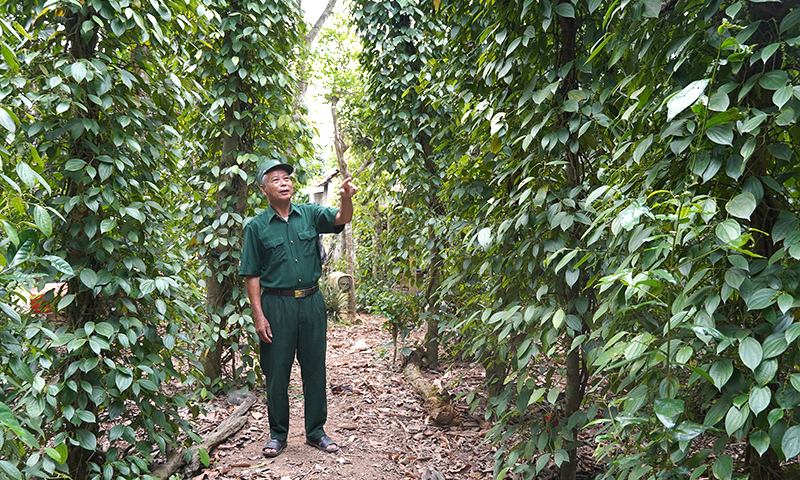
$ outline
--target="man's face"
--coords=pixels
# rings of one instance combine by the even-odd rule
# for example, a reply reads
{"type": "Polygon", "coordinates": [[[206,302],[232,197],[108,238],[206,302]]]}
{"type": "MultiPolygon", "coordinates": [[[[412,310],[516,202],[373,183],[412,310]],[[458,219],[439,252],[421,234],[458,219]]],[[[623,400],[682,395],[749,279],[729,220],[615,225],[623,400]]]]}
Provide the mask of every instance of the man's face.
{"type": "Polygon", "coordinates": [[[267,196],[270,203],[283,203],[291,201],[294,191],[293,183],[289,174],[284,170],[280,168],[275,168],[265,174],[260,189],[267,196]]]}

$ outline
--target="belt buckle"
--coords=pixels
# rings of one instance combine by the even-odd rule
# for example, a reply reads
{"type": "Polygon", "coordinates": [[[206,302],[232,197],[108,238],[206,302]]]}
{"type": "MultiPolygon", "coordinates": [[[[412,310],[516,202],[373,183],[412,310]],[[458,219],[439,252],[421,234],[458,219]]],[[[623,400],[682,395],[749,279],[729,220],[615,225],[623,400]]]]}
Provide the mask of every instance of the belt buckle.
{"type": "Polygon", "coordinates": [[[303,291],[301,290],[295,290],[294,293],[294,297],[297,298],[302,298],[305,296],[303,291]]]}

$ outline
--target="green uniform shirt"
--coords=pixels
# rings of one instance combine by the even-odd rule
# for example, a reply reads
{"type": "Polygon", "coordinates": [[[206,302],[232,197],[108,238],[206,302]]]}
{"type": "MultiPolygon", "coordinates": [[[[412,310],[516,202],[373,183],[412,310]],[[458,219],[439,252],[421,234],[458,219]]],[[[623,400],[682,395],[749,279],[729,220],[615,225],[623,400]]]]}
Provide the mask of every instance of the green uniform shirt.
{"type": "Polygon", "coordinates": [[[243,241],[239,271],[240,276],[260,276],[260,285],[267,288],[284,289],[301,289],[315,286],[321,275],[321,261],[319,248],[318,235],[322,233],[340,233],[345,225],[335,226],[334,219],[338,210],[311,203],[293,204],[287,221],[277,215],[271,206],[253,218],[244,228],[243,241]]]}

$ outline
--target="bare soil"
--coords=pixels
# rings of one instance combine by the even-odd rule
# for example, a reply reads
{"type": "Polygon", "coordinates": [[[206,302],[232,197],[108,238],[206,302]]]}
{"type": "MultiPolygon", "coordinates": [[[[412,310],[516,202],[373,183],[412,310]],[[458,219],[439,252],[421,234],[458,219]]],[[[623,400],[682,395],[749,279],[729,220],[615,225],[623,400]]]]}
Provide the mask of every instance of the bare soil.
{"type": "MultiPolygon", "coordinates": [[[[263,456],[262,448],[269,436],[267,408],[262,391],[256,392],[259,401],[249,410],[248,425],[210,453],[211,465],[193,478],[196,480],[223,478],[285,480],[313,479],[328,480],[333,479],[370,480],[416,479],[491,480],[493,465],[492,447],[482,442],[489,425],[482,418],[483,412],[469,412],[463,401],[454,400],[454,404],[463,417],[459,426],[438,427],[431,421],[421,398],[404,379],[400,365],[392,363],[393,351],[389,334],[380,328],[383,319],[360,314],[356,325],[333,325],[328,332],[328,421],[325,432],[340,446],[340,452],[329,454],[306,445],[303,427],[303,401],[299,367],[295,364],[290,388],[291,422],[287,448],[279,457],[268,459],[263,456]]],[[[423,370],[427,380],[455,395],[478,388],[484,376],[483,367],[467,364],[449,364],[446,370],[423,370]]],[[[215,404],[216,411],[203,418],[201,435],[211,431],[235,409],[220,398],[215,404]]]]}

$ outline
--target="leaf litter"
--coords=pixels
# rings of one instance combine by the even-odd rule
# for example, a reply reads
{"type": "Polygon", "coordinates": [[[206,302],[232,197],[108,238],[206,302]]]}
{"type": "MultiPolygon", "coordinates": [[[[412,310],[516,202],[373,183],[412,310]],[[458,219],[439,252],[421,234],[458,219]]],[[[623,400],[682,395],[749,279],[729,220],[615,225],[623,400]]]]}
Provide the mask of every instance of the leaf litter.
{"type": "MultiPolygon", "coordinates": [[[[246,426],[210,452],[210,466],[194,476],[192,480],[231,479],[254,480],[347,479],[351,480],[400,479],[492,480],[494,447],[482,441],[490,425],[484,421],[482,411],[471,412],[462,400],[453,401],[463,420],[458,426],[442,427],[434,425],[425,409],[422,399],[404,379],[400,365],[391,365],[392,347],[389,333],[381,329],[382,318],[360,314],[355,325],[336,324],[330,327],[328,333],[328,420],[325,431],[340,447],[339,452],[330,455],[305,445],[303,422],[303,401],[299,367],[295,361],[290,384],[290,428],[287,448],[279,457],[268,459],[262,456],[262,447],[269,437],[269,426],[263,386],[255,391],[259,401],[251,408],[246,426]]],[[[447,371],[430,369],[423,374],[439,387],[448,387],[454,396],[479,389],[485,374],[481,366],[467,363],[449,363],[447,371]]],[[[235,409],[223,397],[214,400],[215,414],[211,413],[200,419],[201,431],[211,431],[235,409]]]]}

